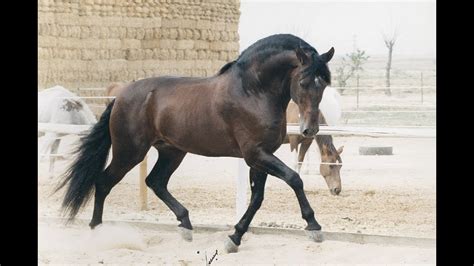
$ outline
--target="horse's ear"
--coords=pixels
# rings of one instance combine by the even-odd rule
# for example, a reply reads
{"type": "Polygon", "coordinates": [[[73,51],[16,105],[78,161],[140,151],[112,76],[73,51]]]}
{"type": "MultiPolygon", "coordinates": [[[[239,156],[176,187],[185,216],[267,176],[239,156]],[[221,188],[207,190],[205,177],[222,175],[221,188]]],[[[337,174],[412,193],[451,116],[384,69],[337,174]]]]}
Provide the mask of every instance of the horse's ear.
{"type": "Polygon", "coordinates": [[[297,49],[296,47],[295,53],[296,51],[296,55],[298,59],[301,63],[302,65],[306,65],[309,61],[309,57],[306,54],[302,48],[298,47],[297,49]]]}
{"type": "Polygon", "coordinates": [[[320,56],[323,61],[327,63],[328,62],[332,59],[333,56],[335,51],[334,47],[330,47],[332,48],[327,52],[321,55],[320,56]]]}
{"type": "Polygon", "coordinates": [[[341,154],[343,151],[344,146],[342,146],[338,148],[337,151],[338,154],[341,154]]]}

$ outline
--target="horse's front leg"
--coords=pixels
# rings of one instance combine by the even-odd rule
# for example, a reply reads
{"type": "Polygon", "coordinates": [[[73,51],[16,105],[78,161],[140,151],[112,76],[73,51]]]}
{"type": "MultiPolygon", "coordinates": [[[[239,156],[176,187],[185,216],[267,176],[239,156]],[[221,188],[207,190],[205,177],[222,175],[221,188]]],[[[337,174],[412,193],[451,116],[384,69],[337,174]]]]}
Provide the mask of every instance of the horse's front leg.
{"type": "Polygon", "coordinates": [[[264,189],[267,177],[267,175],[265,172],[261,172],[251,168],[249,173],[251,189],[251,197],[249,206],[247,210],[240,220],[235,226],[235,230],[234,234],[229,236],[230,239],[226,242],[226,251],[230,253],[238,251],[238,246],[240,245],[243,234],[247,231],[250,224],[255,214],[260,207],[263,201],[264,197],[264,189]]]}
{"type": "Polygon", "coordinates": [[[322,239],[321,227],[315,219],[314,212],[309,203],[303,189],[303,182],[298,173],[287,166],[280,160],[272,154],[271,154],[260,149],[256,149],[246,154],[245,159],[247,163],[251,167],[277,177],[285,181],[294,191],[298,200],[303,218],[307,223],[306,231],[311,239],[317,242],[322,242],[323,238],[322,239]]]}

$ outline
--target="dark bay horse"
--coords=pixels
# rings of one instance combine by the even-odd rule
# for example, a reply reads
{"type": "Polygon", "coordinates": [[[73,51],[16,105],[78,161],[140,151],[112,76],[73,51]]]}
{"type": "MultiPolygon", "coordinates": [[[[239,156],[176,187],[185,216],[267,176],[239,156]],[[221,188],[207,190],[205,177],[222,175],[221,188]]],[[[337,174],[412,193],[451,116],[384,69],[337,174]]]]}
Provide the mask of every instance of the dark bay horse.
{"type": "MultiPolygon", "coordinates": [[[[336,149],[334,145],[332,136],[328,135],[316,135],[314,139],[318,146],[321,156],[320,173],[324,178],[331,194],[334,195],[339,195],[342,189],[340,172],[342,161],[340,154],[343,152],[343,146],[336,149]]],[[[290,143],[290,150],[298,153],[297,158],[297,164],[295,168],[299,174],[300,173],[301,165],[309,148],[313,142],[313,138],[305,138],[300,135],[287,135],[282,144],[290,143]]],[[[290,101],[286,112],[287,123],[299,123],[299,113],[298,106],[292,101],[290,101]]],[[[106,88],[106,96],[118,96],[126,87],[126,83],[113,83],[106,88]]],[[[326,125],[326,120],[320,109],[319,120],[320,125],[326,125]]],[[[329,87],[326,87],[321,103],[322,104],[328,96],[324,97],[329,87]]]]}
{"type": "Polygon", "coordinates": [[[102,223],[104,200],[114,186],[136,165],[141,162],[151,147],[157,148],[159,155],[158,160],[146,179],[146,183],[155,193],[175,214],[184,238],[192,241],[192,227],[187,209],[171,195],[167,188],[168,181],[187,153],[192,153],[205,156],[222,156],[243,158],[250,167],[251,200],[248,209],[235,227],[235,232],[227,238],[226,246],[227,252],[236,252],[242,237],[263,200],[267,173],[285,181],[294,191],[300,206],[302,217],[307,222],[306,231],[314,241],[322,241],[321,227],[318,222],[304,192],[302,180],[298,174],[273,155],[286,137],[286,110],[290,99],[297,103],[301,115],[300,132],[307,137],[313,137],[319,130],[319,106],[325,87],[332,81],[327,63],[333,57],[334,49],[322,54],[302,39],[289,34],[278,34],[261,39],[243,51],[237,59],[224,65],[216,75],[207,78],[173,77],[168,76],[143,79],[129,84],[112,103],[107,106],[99,121],[87,136],[83,138],[77,152],[77,157],[67,172],[58,188],[68,185],[62,206],[72,219],[91,196],[95,186],[94,211],[89,227],[93,228],[102,223]],[[108,152],[112,145],[112,162],[105,168],[108,152]]]}
{"type": "MultiPolygon", "coordinates": [[[[333,143],[333,139],[331,135],[316,135],[314,139],[318,146],[321,156],[320,173],[324,178],[329,189],[332,195],[338,195],[342,189],[340,174],[342,160],[340,156],[343,150],[343,146],[336,149],[333,143]]],[[[313,142],[313,138],[306,138],[299,135],[288,135],[284,142],[290,144],[290,150],[293,151],[299,152],[297,161],[299,162],[296,167],[298,174],[300,171],[301,165],[309,148],[313,142]]],[[[287,110],[287,123],[299,123],[299,112],[298,107],[294,102],[290,101],[287,110]]],[[[319,114],[319,121],[320,125],[326,125],[326,120],[321,111],[319,114]]]]}

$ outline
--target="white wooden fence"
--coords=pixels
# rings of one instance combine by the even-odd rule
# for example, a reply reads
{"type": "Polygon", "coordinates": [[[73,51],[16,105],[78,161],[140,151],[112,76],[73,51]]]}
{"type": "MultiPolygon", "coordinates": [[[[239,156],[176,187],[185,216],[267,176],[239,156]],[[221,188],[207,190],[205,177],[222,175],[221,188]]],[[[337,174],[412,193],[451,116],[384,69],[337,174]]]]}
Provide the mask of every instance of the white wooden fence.
{"type": "MultiPolygon", "coordinates": [[[[38,123],[38,132],[49,132],[66,134],[77,135],[84,135],[88,133],[89,129],[91,129],[93,125],[77,125],[65,124],[43,123],[38,123]]],[[[140,164],[139,168],[140,170],[139,181],[140,187],[139,191],[140,205],[141,210],[148,210],[147,197],[147,187],[145,183],[145,179],[147,175],[147,162],[148,156],[145,156],[144,160],[140,164]]],[[[56,154],[52,154],[48,156],[61,156],[56,154]]]]}
{"type": "MultiPolygon", "coordinates": [[[[320,129],[317,135],[362,136],[375,137],[379,138],[381,137],[414,138],[436,138],[436,132],[435,128],[418,127],[404,128],[372,127],[360,127],[338,126],[320,126],[320,129]]],[[[239,159],[238,166],[237,165],[238,173],[236,183],[237,184],[236,205],[236,222],[240,219],[247,209],[247,198],[248,178],[249,168],[243,159],[239,159]]],[[[300,135],[299,126],[291,124],[287,125],[287,135],[300,135]]]]}
{"type": "MultiPolygon", "coordinates": [[[[320,130],[317,135],[361,136],[378,137],[425,138],[436,138],[436,132],[434,128],[388,128],[366,127],[331,126],[320,126],[320,130]]],[[[244,160],[239,158],[237,168],[237,177],[236,182],[237,186],[236,199],[236,220],[241,218],[247,207],[247,199],[248,177],[249,169],[244,160]]],[[[64,124],[38,123],[38,131],[70,134],[79,135],[85,135],[91,127],[90,125],[74,125],[64,124]]],[[[140,209],[145,210],[148,208],[147,203],[147,188],[145,183],[145,179],[147,175],[147,155],[144,160],[140,163],[140,188],[139,192],[140,204],[140,209]]],[[[287,134],[293,134],[300,135],[299,126],[293,125],[287,125],[287,134]]]]}
{"type": "MultiPolygon", "coordinates": [[[[435,128],[425,127],[361,127],[339,126],[320,126],[320,130],[317,135],[361,136],[376,137],[419,138],[436,138],[436,132],[435,128]]],[[[243,159],[238,159],[236,181],[237,186],[236,203],[236,220],[237,222],[246,210],[247,206],[247,199],[248,177],[249,169],[243,159]]],[[[92,125],[74,125],[64,124],[38,123],[38,131],[45,132],[49,132],[78,135],[82,135],[86,134],[92,125]]],[[[140,210],[147,210],[147,188],[145,183],[145,179],[147,175],[147,162],[148,156],[140,163],[140,189],[139,193],[140,203],[140,210]]],[[[287,134],[300,134],[298,125],[287,124],[287,134]]],[[[114,97],[75,97],[73,98],[103,99],[116,98],[114,97]]],[[[409,88],[407,87],[392,87],[391,89],[399,90],[409,88]]],[[[370,89],[376,89],[381,90],[386,88],[377,88],[371,87],[370,89]]],[[[362,89],[368,89],[360,87],[355,89],[358,91],[362,89]]],[[[384,112],[394,112],[392,111],[381,111],[384,112]]],[[[350,90],[354,88],[344,88],[350,90]]],[[[417,112],[426,112],[424,111],[414,111],[417,112]]]]}

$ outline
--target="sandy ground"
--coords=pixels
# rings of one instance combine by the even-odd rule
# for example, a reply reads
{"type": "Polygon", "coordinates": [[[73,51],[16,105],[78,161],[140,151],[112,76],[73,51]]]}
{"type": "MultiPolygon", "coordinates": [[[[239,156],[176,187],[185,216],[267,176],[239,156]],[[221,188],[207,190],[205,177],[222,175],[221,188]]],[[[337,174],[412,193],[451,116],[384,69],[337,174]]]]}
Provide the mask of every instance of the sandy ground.
{"type": "MultiPolygon", "coordinates": [[[[331,196],[321,175],[311,174],[302,176],[307,196],[316,213],[316,218],[325,230],[404,236],[427,237],[435,237],[435,176],[435,139],[392,139],[384,138],[338,137],[335,141],[336,146],[344,145],[345,149],[342,157],[345,164],[341,169],[342,191],[339,196],[331,196]],[[390,145],[394,147],[394,156],[358,156],[358,147],[364,145],[390,145]]],[[[233,224],[236,218],[235,213],[237,158],[210,158],[189,154],[170,180],[169,188],[172,194],[188,208],[192,222],[200,224],[233,224]]],[[[171,222],[176,220],[174,214],[149,190],[149,211],[139,211],[138,167],[135,167],[113,190],[107,199],[104,210],[104,220],[122,219],[171,222]]],[[[253,225],[301,228],[306,225],[301,218],[299,207],[293,191],[283,181],[271,176],[267,180],[265,199],[261,208],[253,220],[253,225]]],[[[47,173],[48,163],[42,162],[39,171],[39,216],[58,216],[62,192],[50,195],[57,179],[49,179],[47,173]]],[[[287,145],[283,145],[275,154],[290,165],[294,160],[287,145]]],[[[91,218],[92,205],[90,201],[79,217],[91,218]]],[[[157,152],[151,149],[147,168],[151,169],[157,157],[157,152]]],[[[308,160],[314,162],[320,159],[316,155],[316,145],[313,144],[308,160]]],[[[56,168],[56,176],[61,173],[68,161],[59,161],[56,168]]],[[[310,173],[315,172],[318,167],[311,165],[310,173]]],[[[69,145],[63,145],[66,150],[69,145]]]]}
{"type": "MultiPolygon", "coordinates": [[[[317,166],[305,166],[303,178],[306,194],[316,214],[316,218],[325,231],[435,238],[436,230],[435,216],[436,200],[436,150],[435,139],[414,139],[347,137],[335,137],[335,146],[344,145],[342,176],[342,193],[338,196],[331,196],[323,178],[317,174],[317,166]],[[393,145],[394,156],[362,156],[358,154],[358,147],[369,145],[393,145]]],[[[298,263],[339,263],[360,261],[360,263],[434,263],[434,251],[401,247],[388,247],[373,245],[359,245],[333,241],[316,244],[300,237],[257,235],[249,234],[238,254],[220,257],[219,263],[254,263],[263,262],[273,264],[298,263]],[[386,254],[374,258],[373,254],[386,254]]],[[[39,243],[40,263],[99,263],[104,260],[108,263],[120,263],[120,259],[129,260],[138,263],[170,263],[174,264],[201,263],[203,258],[194,253],[202,247],[212,251],[215,243],[222,244],[225,234],[217,233],[213,235],[195,234],[195,241],[191,244],[183,244],[176,232],[140,232],[146,241],[153,241],[137,251],[126,248],[115,248],[94,253],[70,251],[53,252],[55,241],[64,242],[61,237],[75,239],[91,231],[85,226],[63,228],[51,225],[40,225],[40,236],[45,236],[39,243]]],[[[172,177],[169,186],[170,192],[189,209],[191,222],[195,224],[234,224],[236,220],[235,202],[236,192],[237,158],[210,158],[189,154],[172,177]]],[[[177,223],[175,216],[152,192],[148,192],[149,210],[139,211],[138,167],[135,167],[113,190],[107,199],[104,210],[104,221],[125,220],[170,223],[177,223]]],[[[290,228],[304,228],[305,222],[301,218],[299,207],[294,193],[283,181],[271,176],[267,182],[264,202],[251,225],[290,228]]],[[[63,191],[50,195],[58,178],[48,179],[48,162],[41,162],[39,169],[39,217],[60,217],[59,208],[63,191]]],[[[288,145],[283,145],[275,154],[290,166],[294,160],[288,145]]],[[[66,152],[77,138],[72,136],[65,139],[58,152],[66,152]]],[[[91,201],[78,216],[90,220],[92,212],[91,201]]],[[[58,176],[69,162],[64,160],[57,163],[54,175],[58,176]]],[[[315,163],[319,160],[314,142],[308,160],[315,163]]],[[[148,165],[150,171],[157,157],[157,153],[150,149],[148,165]]]]}
{"type": "Polygon", "coordinates": [[[228,232],[203,233],[195,233],[193,242],[187,242],[181,239],[177,232],[164,232],[123,225],[110,225],[106,224],[92,231],[83,226],[71,225],[66,227],[62,225],[39,223],[39,264],[109,264],[132,265],[148,264],[161,265],[165,264],[180,265],[204,265],[214,256],[212,264],[219,265],[252,264],[304,264],[308,265],[327,264],[435,264],[435,248],[414,247],[368,244],[359,244],[336,241],[326,241],[322,243],[312,242],[302,236],[247,233],[238,253],[226,254],[223,248],[228,232]]]}

